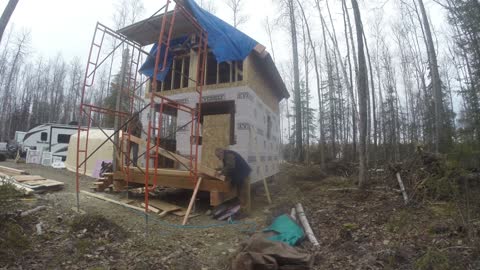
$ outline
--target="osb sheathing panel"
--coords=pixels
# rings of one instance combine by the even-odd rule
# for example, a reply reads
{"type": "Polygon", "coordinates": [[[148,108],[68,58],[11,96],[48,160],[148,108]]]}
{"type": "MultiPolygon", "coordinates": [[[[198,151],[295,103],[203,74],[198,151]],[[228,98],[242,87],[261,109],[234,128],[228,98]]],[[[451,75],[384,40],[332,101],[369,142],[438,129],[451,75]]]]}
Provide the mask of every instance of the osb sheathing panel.
{"type": "Polygon", "coordinates": [[[267,76],[264,71],[260,69],[259,63],[256,63],[255,57],[251,53],[244,62],[244,80],[255,92],[266,105],[275,112],[278,113],[279,111],[279,99],[274,94],[273,83],[269,81],[267,76]]]}
{"type": "Polygon", "coordinates": [[[222,114],[220,115],[208,115],[204,116],[202,128],[202,151],[201,162],[206,166],[212,168],[216,168],[221,167],[221,162],[215,155],[215,148],[227,148],[230,143],[230,122],[231,116],[228,114],[222,114]]]}

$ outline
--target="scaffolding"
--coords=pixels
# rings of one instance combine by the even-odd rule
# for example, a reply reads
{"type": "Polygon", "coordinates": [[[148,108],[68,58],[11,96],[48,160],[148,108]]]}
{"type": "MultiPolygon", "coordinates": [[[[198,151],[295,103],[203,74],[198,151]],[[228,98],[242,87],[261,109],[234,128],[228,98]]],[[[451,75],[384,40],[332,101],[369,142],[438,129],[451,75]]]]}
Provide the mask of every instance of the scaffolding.
{"type": "Polygon", "coordinates": [[[190,121],[167,136],[174,136],[177,130],[186,126],[190,125],[190,153],[187,164],[181,162],[172,154],[172,158],[177,160],[188,170],[188,174],[194,186],[199,186],[198,160],[201,108],[203,87],[205,83],[205,71],[208,49],[208,37],[206,32],[179,0],[166,0],[166,4],[158,11],[152,17],[159,13],[163,13],[157,45],[157,53],[153,55],[143,50],[142,45],[137,42],[130,40],[124,35],[107,27],[100,23],[96,25],[89,53],[81,95],[79,114],[80,118],[77,135],[76,172],[76,197],[77,209],[80,210],[80,177],[86,173],[86,161],[101,147],[89,152],[88,147],[89,132],[92,127],[100,129],[107,138],[102,145],[109,141],[113,143],[116,154],[112,159],[117,163],[117,167],[124,174],[127,187],[129,182],[132,178],[132,165],[138,169],[144,176],[145,195],[144,200],[144,209],[147,214],[149,207],[149,191],[158,187],[159,174],[159,156],[165,152],[160,146],[163,126],[162,118],[166,111],[173,109],[184,112],[190,115],[190,121]],[[191,107],[164,96],[162,92],[157,92],[157,75],[167,68],[168,56],[171,49],[171,42],[175,32],[175,18],[180,13],[192,25],[196,42],[192,49],[198,54],[196,66],[195,78],[191,78],[190,73],[187,79],[195,83],[195,89],[198,99],[197,106],[191,107]],[[98,101],[96,106],[86,97],[94,84],[95,76],[99,69],[120,47],[125,48],[122,56],[121,81],[117,95],[126,92],[129,106],[126,110],[117,105],[115,109],[102,107],[98,101]],[[146,151],[137,157],[145,157],[145,171],[130,159],[131,155],[132,127],[129,123],[142,112],[148,110],[148,125],[146,131],[146,151]],[[135,99],[143,99],[136,94],[150,79],[139,82],[138,74],[141,61],[147,57],[154,57],[155,61],[153,76],[151,82],[149,102],[136,112],[134,104],[135,99]],[[117,124],[112,134],[108,134],[92,114],[109,115],[121,124],[117,124]],[[106,35],[115,40],[112,50],[104,56],[101,53],[106,35]],[[81,137],[82,133],[86,139],[82,142],[81,137]],[[159,117],[155,119],[157,112],[159,117]]]}

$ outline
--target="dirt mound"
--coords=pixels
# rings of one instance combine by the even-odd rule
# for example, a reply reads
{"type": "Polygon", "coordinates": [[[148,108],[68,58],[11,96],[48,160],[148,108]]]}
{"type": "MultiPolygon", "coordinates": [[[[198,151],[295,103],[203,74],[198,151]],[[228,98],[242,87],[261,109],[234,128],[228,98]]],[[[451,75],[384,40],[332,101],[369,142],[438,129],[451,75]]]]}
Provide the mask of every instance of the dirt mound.
{"type": "Polygon", "coordinates": [[[108,239],[123,239],[128,236],[126,231],[121,227],[112,221],[107,219],[103,216],[96,214],[87,214],[83,215],[77,216],[71,221],[71,233],[79,238],[97,238],[102,237],[108,239]]]}

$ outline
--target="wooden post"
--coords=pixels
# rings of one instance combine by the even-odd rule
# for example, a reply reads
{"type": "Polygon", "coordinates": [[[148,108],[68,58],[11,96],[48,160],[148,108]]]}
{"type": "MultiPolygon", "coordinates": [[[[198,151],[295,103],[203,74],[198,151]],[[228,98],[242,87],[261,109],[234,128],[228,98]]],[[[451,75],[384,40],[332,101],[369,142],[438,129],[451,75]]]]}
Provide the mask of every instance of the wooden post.
{"type": "Polygon", "coordinates": [[[246,180],[246,183],[243,184],[246,185],[241,188],[244,189],[240,191],[241,201],[245,204],[241,206],[244,207],[245,207],[245,213],[250,214],[251,212],[251,179],[252,178],[248,177],[244,180],[246,180]]]}
{"type": "Polygon", "coordinates": [[[195,188],[194,188],[192,196],[188,207],[183,221],[182,224],[182,225],[186,225],[187,221],[196,198],[196,196],[197,194],[202,181],[202,177],[200,177],[197,182],[195,188]]]}
{"type": "Polygon", "coordinates": [[[301,204],[302,203],[297,203],[296,208],[295,208],[299,219],[303,227],[304,227],[305,233],[307,236],[309,240],[313,245],[313,246],[317,247],[320,245],[313,232],[311,228],[304,212],[304,210],[301,204]]]}
{"type": "Polygon", "coordinates": [[[396,177],[400,187],[403,197],[405,205],[408,204],[408,197],[405,189],[404,184],[402,180],[399,172],[396,172],[396,177]]]}

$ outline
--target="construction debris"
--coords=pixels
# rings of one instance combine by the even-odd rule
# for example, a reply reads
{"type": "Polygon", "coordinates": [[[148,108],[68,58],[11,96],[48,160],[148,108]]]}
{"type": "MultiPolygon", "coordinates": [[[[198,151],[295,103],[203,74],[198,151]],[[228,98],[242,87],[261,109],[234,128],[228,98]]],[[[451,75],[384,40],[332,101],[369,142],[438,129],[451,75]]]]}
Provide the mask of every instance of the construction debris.
{"type": "Polygon", "coordinates": [[[27,216],[31,214],[39,211],[42,210],[46,209],[46,206],[38,206],[34,208],[29,210],[24,211],[20,213],[20,216],[23,217],[27,216]]]}

